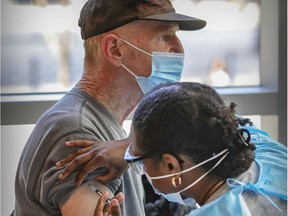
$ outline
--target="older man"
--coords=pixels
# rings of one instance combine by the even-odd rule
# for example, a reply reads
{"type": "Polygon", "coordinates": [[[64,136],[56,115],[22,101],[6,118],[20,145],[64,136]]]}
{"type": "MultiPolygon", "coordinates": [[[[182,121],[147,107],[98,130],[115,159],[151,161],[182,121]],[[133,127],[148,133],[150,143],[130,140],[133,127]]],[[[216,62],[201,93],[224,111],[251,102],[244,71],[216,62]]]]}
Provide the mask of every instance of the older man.
{"type": "Polygon", "coordinates": [[[59,215],[80,216],[93,215],[100,194],[106,191],[110,192],[110,197],[119,192],[125,193],[125,200],[121,206],[122,215],[144,215],[144,192],[140,177],[127,170],[120,178],[105,185],[95,181],[95,177],[107,171],[102,169],[92,172],[80,187],[74,187],[75,173],[64,180],[57,179],[64,168],[55,167],[55,163],[75,149],[66,149],[63,143],[68,140],[82,139],[107,141],[124,139],[126,135],[121,126],[123,122],[139,102],[145,92],[161,82],[175,81],[179,80],[182,70],[183,62],[183,48],[175,33],[179,30],[195,30],[205,27],[205,21],[175,13],[169,0],[89,0],[83,7],[80,15],[79,24],[84,42],[85,56],[83,74],[77,85],[39,119],[22,153],[17,172],[15,190],[16,194],[15,215],[59,215]]]}

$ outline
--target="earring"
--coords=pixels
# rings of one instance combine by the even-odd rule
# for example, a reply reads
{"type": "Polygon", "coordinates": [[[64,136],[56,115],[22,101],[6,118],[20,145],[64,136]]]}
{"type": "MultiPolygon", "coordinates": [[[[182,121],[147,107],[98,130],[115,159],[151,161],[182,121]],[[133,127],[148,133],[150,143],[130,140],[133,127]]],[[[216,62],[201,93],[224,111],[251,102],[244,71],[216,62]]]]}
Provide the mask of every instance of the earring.
{"type": "Polygon", "coordinates": [[[173,177],[172,180],[172,184],[174,187],[178,187],[182,184],[182,180],[180,176],[178,177],[173,177]]]}

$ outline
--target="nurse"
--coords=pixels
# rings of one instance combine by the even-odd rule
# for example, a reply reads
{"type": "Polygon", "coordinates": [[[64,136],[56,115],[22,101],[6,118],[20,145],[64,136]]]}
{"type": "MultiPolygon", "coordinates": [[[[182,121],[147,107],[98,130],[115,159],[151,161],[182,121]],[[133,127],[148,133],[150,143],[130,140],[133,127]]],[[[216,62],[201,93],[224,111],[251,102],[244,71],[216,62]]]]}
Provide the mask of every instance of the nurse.
{"type": "Polygon", "coordinates": [[[271,139],[267,133],[256,128],[249,120],[238,117],[235,113],[235,104],[231,102],[230,106],[226,106],[220,96],[211,87],[197,83],[174,83],[161,85],[151,92],[145,95],[135,112],[131,127],[132,141],[125,153],[125,160],[134,171],[140,175],[145,175],[157,194],[164,196],[167,200],[191,207],[190,215],[229,215],[233,216],[254,215],[286,215],[287,209],[287,147],[271,139]]]}

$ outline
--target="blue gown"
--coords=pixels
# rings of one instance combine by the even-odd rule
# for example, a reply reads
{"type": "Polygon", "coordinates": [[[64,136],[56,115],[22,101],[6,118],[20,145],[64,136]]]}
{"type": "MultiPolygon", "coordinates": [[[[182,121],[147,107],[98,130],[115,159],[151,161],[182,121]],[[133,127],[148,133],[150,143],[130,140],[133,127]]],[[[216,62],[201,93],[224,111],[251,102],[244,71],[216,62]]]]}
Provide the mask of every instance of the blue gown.
{"type": "Polygon", "coordinates": [[[285,212],[277,206],[277,204],[272,201],[271,196],[283,199],[287,202],[287,147],[271,138],[268,133],[255,127],[252,125],[247,124],[244,126],[240,126],[240,128],[245,128],[251,133],[251,142],[256,145],[255,156],[255,161],[259,167],[259,177],[257,183],[243,183],[235,179],[227,179],[227,183],[230,187],[230,190],[221,196],[197,209],[192,210],[189,214],[189,216],[209,216],[213,215],[218,216],[253,216],[248,207],[242,195],[242,191],[248,190],[265,197],[267,201],[271,203],[279,214],[276,215],[287,215],[287,212],[285,212]]]}

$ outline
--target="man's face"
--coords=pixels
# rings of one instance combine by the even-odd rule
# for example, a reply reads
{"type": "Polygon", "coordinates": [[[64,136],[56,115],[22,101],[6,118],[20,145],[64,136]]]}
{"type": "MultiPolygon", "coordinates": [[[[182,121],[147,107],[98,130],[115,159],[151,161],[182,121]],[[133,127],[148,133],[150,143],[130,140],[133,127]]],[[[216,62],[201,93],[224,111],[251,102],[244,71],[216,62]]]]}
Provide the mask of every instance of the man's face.
{"type": "MultiPolygon", "coordinates": [[[[175,23],[171,23],[159,21],[134,21],[138,23],[132,24],[132,30],[130,34],[129,33],[129,38],[124,38],[124,39],[143,50],[151,54],[154,51],[168,52],[183,53],[184,51],[183,47],[179,39],[176,35],[176,31],[178,31],[178,25],[175,23]],[[136,30],[133,30],[134,25],[136,30]]],[[[147,55],[140,51],[130,46],[128,48],[130,52],[129,61],[128,63],[127,59],[125,65],[133,71],[136,75],[148,77],[151,73],[151,63],[152,57],[147,55]]]]}

